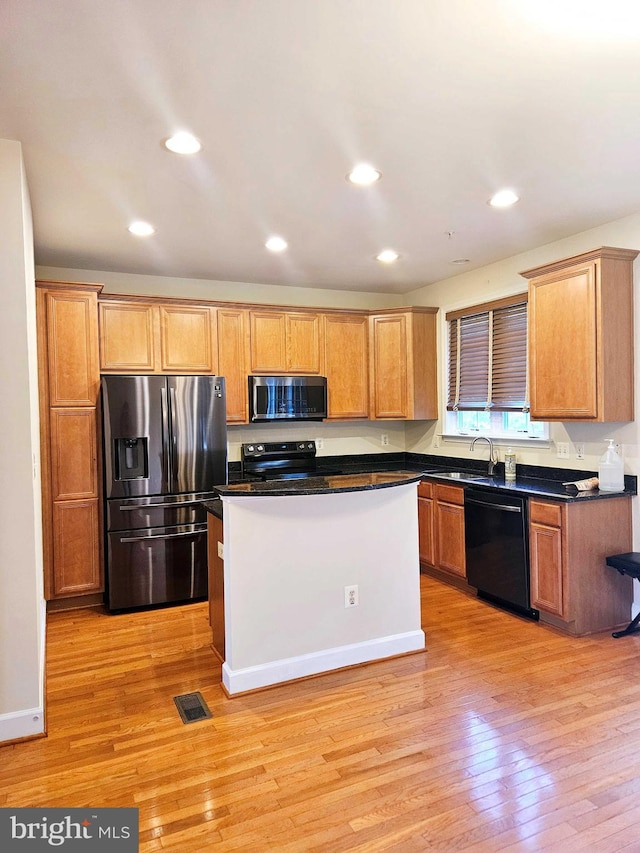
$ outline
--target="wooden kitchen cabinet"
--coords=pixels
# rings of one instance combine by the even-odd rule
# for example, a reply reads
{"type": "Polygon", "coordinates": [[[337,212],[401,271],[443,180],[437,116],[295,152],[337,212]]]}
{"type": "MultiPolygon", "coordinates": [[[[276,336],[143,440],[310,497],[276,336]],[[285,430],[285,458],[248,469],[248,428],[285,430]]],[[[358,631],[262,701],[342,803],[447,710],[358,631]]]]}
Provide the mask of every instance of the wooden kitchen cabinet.
{"type": "Polygon", "coordinates": [[[529,499],[529,546],[530,552],[531,606],[539,610],[541,620],[577,636],[626,626],[630,620],[633,595],[632,580],[607,566],[605,562],[607,556],[632,551],[631,512],[631,498],[627,496],[600,500],[587,500],[568,503],[529,499]]]}
{"type": "Polygon", "coordinates": [[[438,567],[461,577],[466,577],[465,535],[464,518],[464,489],[460,487],[438,484],[434,484],[434,504],[436,539],[436,555],[438,567]]]}
{"type": "Polygon", "coordinates": [[[320,314],[313,312],[250,310],[250,362],[251,372],[255,374],[289,373],[312,374],[321,374],[320,314]]]}
{"type": "Polygon", "coordinates": [[[223,523],[221,519],[209,512],[207,518],[208,575],[209,622],[212,632],[212,649],[223,663],[225,659],[225,628],[224,605],[224,559],[219,555],[218,546],[223,544],[223,523]]]}
{"type": "Polygon", "coordinates": [[[218,354],[219,374],[226,379],[227,423],[246,423],[248,419],[248,386],[247,379],[249,359],[249,324],[248,311],[241,309],[219,308],[217,312],[218,354]]]}
{"type": "Polygon", "coordinates": [[[436,565],[433,496],[433,484],[429,482],[423,481],[418,484],[418,520],[419,542],[419,554],[420,562],[432,566],[436,565]]]}
{"type": "Polygon", "coordinates": [[[425,480],[418,485],[418,499],[419,549],[421,563],[442,572],[438,577],[466,579],[465,533],[464,520],[464,488],[425,480]]]}
{"type": "Polygon", "coordinates": [[[633,393],[634,389],[633,284],[633,261],[638,251],[605,247],[520,273],[529,280],[528,325],[531,414],[533,418],[551,421],[632,421],[634,417],[633,393]]]}
{"type": "Polygon", "coordinates": [[[323,323],[324,359],[328,393],[328,419],[367,419],[369,412],[368,342],[368,314],[325,314],[322,319],[323,323]]]}
{"type": "Polygon", "coordinates": [[[155,305],[139,302],[99,302],[100,356],[100,368],[102,372],[141,373],[154,372],[157,368],[156,356],[155,305]]]}
{"type": "Polygon", "coordinates": [[[371,401],[371,417],[375,419],[434,419],[438,418],[437,403],[436,308],[411,308],[404,310],[390,309],[370,317],[371,354],[370,359],[371,401]]]}
{"type": "Polygon", "coordinates": [[[160,336],[160,367],[162,372],[173,373],[195,372],[199,373],[216,374],[218,359],[216,314],[215,309],[205,306],[162,305],[158,305],[160,336]]]}
{"type": "Polygon", "coordinates": [[[160,303],[129,298],[112,300],[108,297],[102,297],[99,307],[100,344],[100,368],[102,372],[133,373],[196,373],[215,374],[217,370],[217,330],[215,308],[177,301],[160,303]]]}
{"type": "Polygon", "coordinates": [[[529,500],[530,592],[531,606],[562,618],[566,617],[565,592],[567,588],[567,581],[565,575],[565,565],[562,554],[562,529],[567,526],[563,511],[567,509],[557,504],[529,500]]]}
{"type": "Polygon", "coordinates": [[[98,320],[98,295],[103,285],[38,281],[36,295],[39,365],[41,446],[43,541],[45,575],[45,597],[63,607],[65,599],[77,606],[78,596],[88,596],[87,603],[97,603],[104,588],[100,536],[100,471],[99,467],[97,405],[99,385],[98,320]]]}

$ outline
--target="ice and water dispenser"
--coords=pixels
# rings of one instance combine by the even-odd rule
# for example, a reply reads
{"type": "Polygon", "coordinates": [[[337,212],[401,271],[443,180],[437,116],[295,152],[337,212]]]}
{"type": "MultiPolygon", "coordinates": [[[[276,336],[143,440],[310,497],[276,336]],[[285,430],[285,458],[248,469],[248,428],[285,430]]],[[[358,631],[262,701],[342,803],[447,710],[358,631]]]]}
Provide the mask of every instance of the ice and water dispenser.
{"type": "Polygon", "coordinates": [[[115,452],[114,456],[115,462],[115,480],[133,480],[148,477],[148,437],[137,437],[135,438],[118,438],[114,440],[115,452]]]}

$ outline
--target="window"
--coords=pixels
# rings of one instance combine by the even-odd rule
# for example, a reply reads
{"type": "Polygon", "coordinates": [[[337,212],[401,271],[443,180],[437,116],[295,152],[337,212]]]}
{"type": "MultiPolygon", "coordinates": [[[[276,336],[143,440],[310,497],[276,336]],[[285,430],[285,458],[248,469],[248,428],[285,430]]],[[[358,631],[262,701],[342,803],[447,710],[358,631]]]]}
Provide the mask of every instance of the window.
{"type": "Polygon", "coordinates": [[[447,415],[445,429],[446,433],[456,435],[487,435],[497,438],[546,439],[548,435],[547,423],[529,421],[529,414],[527,372],[527,293],[519,295],[449,313],[445,316],[449,324],[449,354],[447,415]]]}

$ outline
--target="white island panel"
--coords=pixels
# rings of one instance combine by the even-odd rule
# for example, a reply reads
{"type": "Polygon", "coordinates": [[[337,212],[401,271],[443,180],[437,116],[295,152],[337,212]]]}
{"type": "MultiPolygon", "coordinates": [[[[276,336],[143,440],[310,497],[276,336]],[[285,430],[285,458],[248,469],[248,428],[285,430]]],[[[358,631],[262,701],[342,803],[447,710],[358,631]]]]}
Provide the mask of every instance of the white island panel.
{"type": "Polygon", "coordinates": [[[425,648],[421,625],[416,482],[386,488],[349,492],[278,496],[224,496],[224,569],[226,649],[223,677],[224,688],[232,694],[337,668],[425,648]],[[357,585],[359,602],[356,607],[345,608],[345,586],[357,585]]]}

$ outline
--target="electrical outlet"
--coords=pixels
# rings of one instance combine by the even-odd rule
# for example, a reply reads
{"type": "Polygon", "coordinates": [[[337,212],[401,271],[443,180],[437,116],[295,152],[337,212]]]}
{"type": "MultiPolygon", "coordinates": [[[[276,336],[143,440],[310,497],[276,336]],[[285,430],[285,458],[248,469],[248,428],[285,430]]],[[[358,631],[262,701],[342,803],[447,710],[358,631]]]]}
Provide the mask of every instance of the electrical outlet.
{"type": "Polygon", "coordinates": [[[322,450],[324,447],[324,442],[322,438],[316,438],[315,441],[316,446],[316,450],[322,450]]]}
{"type": "Polygon", "coordinates": [[[350,586],[345,586],[344,591],[344,604],[345,608],[353,607],[358,606],[359,600],[358,585],[352,585],[350,586]]]}
{"type": "Polygon", "coordinates": [[[576,458],[579,459],[584,459],[585,457],[585,447],[584,443],[579,443],[575,445],[576,454],[576,458]]]}
{"type": "Polygon", "coordinates": [[[389,438],[388,434],[382,434],[381,437],[381,445],[384,446],[388,446],[389,444],[389,438]]]}
{"type": "Polygon", "coordinates": [[[569,443],[563,442],[557,442],[556,445],[557,454],[557,458],[569,458],[570,454],[570,447],[569,443]]]}
{"type": "Polygon", "coordinates": [[[222,560],[224,560],[224,556],[223,543],[219,541],[217,543],[217,549],[218,557],[222,560]]]}

